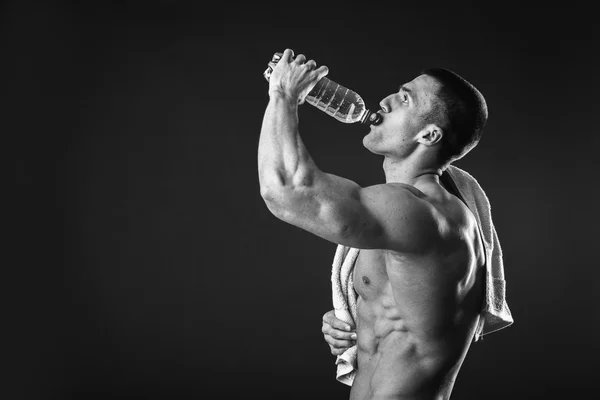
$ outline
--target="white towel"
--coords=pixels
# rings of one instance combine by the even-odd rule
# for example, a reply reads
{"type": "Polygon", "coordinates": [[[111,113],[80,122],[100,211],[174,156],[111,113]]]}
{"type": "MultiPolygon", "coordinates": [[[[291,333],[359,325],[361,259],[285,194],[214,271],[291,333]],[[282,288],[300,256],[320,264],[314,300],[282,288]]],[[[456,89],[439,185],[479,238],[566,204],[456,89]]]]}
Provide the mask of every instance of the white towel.
{"type": "MultiPolygon", "coordinates": [[[[462,199],[473,213],[478,223],[484,244],[486,256],[486,293],[479,325],[474,336],[474,342],[489,333],[495,332],[510,325],[514,322],[509,308],[506,301],[504,271],[502,251],[492,219],[490,203],[485,193],[475,178],[465,171],[455,166],[449,166],[447,170],[448,174],[443,177],[446,182],[448,175],[451,179],[447,184],[453,185],[462,199]]],[[[356,313],[357,294],[353,287],[353,279],[354,265],[359,253],[359,249],[338,245],[335,254],[332,266],[332,297],[336,317],[355,326],[357,318],[356,313]]],[[[357,371],[357,349],[355,344],[336,358],[336,380],[351,387],[357,371]]]]}
{"type": "MultiPolygon", "coordinates": [[[[332,284],[334,313],[336,317],[356,327],[356,304],[358,296],[353,287],[353,277],[354,265],[359,252],[359,249],[338,245],[334,258],[332,272],[332,284]]],[[[355,344],[336,358],[337,371],[336,380],[351,386],[356,372],[357,346],[355,344]]]]}
{"type": "Polygon", "coordinates": [[[503,253],[493,221],[489,199],[475,178],[467,172],[454,166],[450,166],[447,170],[460,195],[475,216],[479,226],[484,244],[486,256],[486,283],[485,298],[482,312],[483,316],[474,337],[475,342],[485,335],[499,330],[511,325],[514,321],[506,300],[506,285],[503,261],[503,253]]]}

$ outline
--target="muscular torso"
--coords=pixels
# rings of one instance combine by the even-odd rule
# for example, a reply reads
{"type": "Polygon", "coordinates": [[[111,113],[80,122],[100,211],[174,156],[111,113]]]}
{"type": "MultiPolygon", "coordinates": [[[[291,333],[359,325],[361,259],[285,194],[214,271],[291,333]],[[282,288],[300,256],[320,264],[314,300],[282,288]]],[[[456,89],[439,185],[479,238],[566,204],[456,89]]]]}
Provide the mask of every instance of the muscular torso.
{"type": "Polygon", "coordinates": [[[437,245],[419,254],[406,254],[385,250],[361,250],[354,268],[354,287],[359,296],[357,307],[357,322],[358,370],[351,392],[350,400],[401,399],[448,399],[458,372],[471,342],[477,324],[484,288],[484,254],[476,222],[472,214],[460,200],[452,195],[434,200],[444,230],[436,240],[437,245]]]}

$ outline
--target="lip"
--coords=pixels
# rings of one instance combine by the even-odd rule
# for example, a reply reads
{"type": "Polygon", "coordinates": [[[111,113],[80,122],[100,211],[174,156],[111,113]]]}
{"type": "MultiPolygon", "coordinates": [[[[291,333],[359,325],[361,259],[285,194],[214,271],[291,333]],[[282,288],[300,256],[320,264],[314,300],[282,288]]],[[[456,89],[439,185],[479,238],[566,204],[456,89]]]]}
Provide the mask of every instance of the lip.
{"type": "Polygon", "coordinates": [[[379,111],[375,111],[371,116],[376,115],[379,117],[375,119],[375,121],[379,121],[375,124],[370,124],[370,126],[377,126],[382,124],[384,119],[382,114],[381,111],[383,110],[377,110],[379,111]]]}
{"type": "Polygon", "coordinates": [[[370,124],[369,126],[372,128],[379,126],[384,122],[383,118],[381,118],[380,122],[376,124],[370,124]]]}

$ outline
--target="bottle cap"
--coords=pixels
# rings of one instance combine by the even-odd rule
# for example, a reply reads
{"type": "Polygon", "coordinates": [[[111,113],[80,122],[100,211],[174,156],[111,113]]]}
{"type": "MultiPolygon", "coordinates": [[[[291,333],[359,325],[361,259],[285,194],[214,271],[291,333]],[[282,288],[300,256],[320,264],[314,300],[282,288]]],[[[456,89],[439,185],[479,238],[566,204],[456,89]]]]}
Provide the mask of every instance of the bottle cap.
{"type": "Polygon", "coordinates": [[[263,75],[267,81],[269,81],[272,71],[275,66],[281,58],[283,54],[278,52],[273,55],[271,60],[268,64],[268,68],[264,71],[263,75]]]}
{"type": "Polygon", "coordinates": [[[273,56],[271,62],[276,63],[280,60],[283,54],[278,52],[275,52],[273,56]]]}
{"type": "Polygon", "coordinates": [[[374,125],[378,125],[382,122],[383,118],[382,117],[379,113],[375,112],[369,112],[368,115],[362,122],[366,124],[374,125]]]}

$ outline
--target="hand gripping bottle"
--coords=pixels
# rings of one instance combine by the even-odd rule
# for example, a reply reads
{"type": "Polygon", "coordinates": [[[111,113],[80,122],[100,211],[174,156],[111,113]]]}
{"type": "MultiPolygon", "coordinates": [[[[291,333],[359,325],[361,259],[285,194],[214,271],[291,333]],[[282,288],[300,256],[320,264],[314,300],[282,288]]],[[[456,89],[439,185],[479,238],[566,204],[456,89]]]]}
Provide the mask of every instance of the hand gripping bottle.
{"type": "MultiPolygon", "coordinates": [[[[377,125],[382,122],[382,117],[377,112],[373,112],[367,109],[363,100],[359,94],[323,76],[317,83],[311,91],[306,96],[305,101],[338,120],[345,123],[359,123],[377,125]]],[[[281,58],[282,53],[275,53],[267,68],[263,74],[266,80],[268,81],[274,67],[281,58]]]]}

